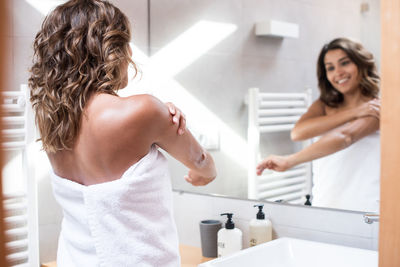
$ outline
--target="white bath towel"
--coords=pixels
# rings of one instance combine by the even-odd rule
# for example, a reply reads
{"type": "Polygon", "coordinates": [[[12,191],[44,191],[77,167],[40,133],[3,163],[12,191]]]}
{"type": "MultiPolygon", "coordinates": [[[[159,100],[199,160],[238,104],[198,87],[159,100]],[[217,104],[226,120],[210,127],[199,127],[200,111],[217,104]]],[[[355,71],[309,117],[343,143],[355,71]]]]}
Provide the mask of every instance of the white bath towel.
{"type": "Polygon", "coordinates": [[[359,140],[347,148],[326,157],[324,157],[313,162],[313,198],[312,205],[317,206],[360,211],[371,211],[376,212],[379,210],[380,174],[380,135],[378,131],[359,140]]]}
{"type": "Polygon", "coordinates": [[[172,192],[166,159],[156,148],[152,147],[151,151],[137,163],[130,167],[119,180],[88,186],[84,186],[60,177],[52,173],[52,180],[55,197],[64,210],[64,216],[59,241],[57,267],[92,266],[117,267],[128,266],[159,267],[178,267],[180,263],[177,232],[172,212],[172,192]]]}

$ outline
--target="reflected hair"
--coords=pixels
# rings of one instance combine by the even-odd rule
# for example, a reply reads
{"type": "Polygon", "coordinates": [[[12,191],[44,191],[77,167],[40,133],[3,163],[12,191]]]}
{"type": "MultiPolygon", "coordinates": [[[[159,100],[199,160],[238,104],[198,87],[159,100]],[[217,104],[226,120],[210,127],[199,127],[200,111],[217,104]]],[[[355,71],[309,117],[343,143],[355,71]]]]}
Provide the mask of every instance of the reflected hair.
{"type": "Polygon", "coordinates": [[[320,96],[320,100],[327,105],[331,107],[338,107],[344,100],[343,94],[333,87],[331,83],[327,79],[325,63],[324,62],[326,54],[331,50],[340,49],[344,51],[351,61],[355,63],[358,69],[360,80],[360,87],[362,95],[373,98],[379,97],[379,84],[380,80],[373,55],[368,51],[359,43],[346,38],[337,38],[324,45],[319,55],[317,65],[317,71],[318,83],[321,95],[320,96]]]}
{"type": "Polygon", "coordinates": [[[99,0],[71,0],[57,7],[45,17],[40,30],[35,37],[33,46],[34,50],[33,64],[30,70],[29,86],[31,90],[31,95],[30,99],[35,113],[35,120],[39,130],[43,148],[47,152],[51,153],[56,151],[72,149],[80,128],[83,111],[90,97],[96,93],[103,93],[115,95],[117,90],[123,85],[126,78],[126,69],[121,66],[133,65],[136,77],[137,69],[135,63],[131,60],[129,42],[131,38],[130,27],[127,17],[116,7],[107,1],[99,0]]]}

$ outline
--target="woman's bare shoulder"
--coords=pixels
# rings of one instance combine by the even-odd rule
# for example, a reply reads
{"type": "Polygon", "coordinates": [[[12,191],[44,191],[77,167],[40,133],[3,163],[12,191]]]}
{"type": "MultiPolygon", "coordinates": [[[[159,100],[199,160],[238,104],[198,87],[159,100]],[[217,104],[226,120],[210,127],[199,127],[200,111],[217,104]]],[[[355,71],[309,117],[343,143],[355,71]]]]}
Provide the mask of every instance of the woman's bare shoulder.
{"type": "Polygon", "coordinates": [[[98,134],[110,136],[117,135],[121,137],[125,136],[129,138],[145,132],[149,134],[155,129],[154,123],[155,125],[161,120],[165,119],[169,114],[165,105],[155,97],[147,94],[130,96],[131,97],[121,97],[103,94],[97,96],[89,107],[88,110],[87,122],[92,126],[91,129],[101,129],[98,134]]]}
{"type": "Polygon", "coordinates": [[[314,101],[307,110],[305,114],[303,114],[302,118],[299,120],[302,120],[320,116],[326,115],[326,104],[325,104],[319,99],[318,99],[314,101]]]}
{"type": "Polygon", "coordinates": [[[323,111],[326,111],[327,106],[328,107],[321,99],[318,99],[314,101],[313,104],[314,105],[319,109],[323,111]]]}
{"type": "Polygon", "coordinates": [[[340,108],[336,107],[331,107],[327,105],[326,106],[325,104],[324,109],[326,115],[331,115],[335,114],[341,110],[340,108]]]}
{"type": "Polygon", "coordinates": [[[145,94],[136,95],[129,97],[120,98],[121,102],[121,113],[123,118],[130,122],[134,121],[144,123],[148,123],[156,121],[166,115],[169,116],[167,108],[159,99],[151,95],[145,94]]]}
{"type": "Polygon", "coordinates": [[[87,110],[87,112],[91,119],[97,123],[115,123],[132,122],[132,120],[136,120],[147,114],[151,114],[157,110],[158,106],[161,102],[154,97],[150,95],[145,94],[141,95],[135,95],[127,97],[122,97],[104,94],[99,94],[92,100],[87,110]]]}

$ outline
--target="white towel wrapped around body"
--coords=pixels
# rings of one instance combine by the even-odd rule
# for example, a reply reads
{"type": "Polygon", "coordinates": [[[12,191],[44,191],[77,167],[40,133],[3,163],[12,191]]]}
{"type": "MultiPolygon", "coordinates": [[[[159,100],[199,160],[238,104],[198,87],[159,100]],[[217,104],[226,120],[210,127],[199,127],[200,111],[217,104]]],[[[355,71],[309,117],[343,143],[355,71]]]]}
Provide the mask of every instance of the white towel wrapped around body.
{"type": "Polygon", "coordinates": [[[377,212],[379,210],[380,176],[380,133],[378,131],[359,140],[345,149],[317,160],[313,161],[313,198],[312,205],[316,206],[343,209],[351,210],[377,212]]]}
{"type": "Polygon", "coordinates": [[[69,180],[61,178],[52,173],[52,180],[54,195],[63,209],[64,215],[59,241],[57,267],[91,266],[98,266],[111,267],[134,266],[153,267],[157,266],[176,267],[180,265],[177,232],[172,212],[172,191],[166,158],[153,146],[148,154],[126,171],[119,180],[88,186],[84,186],[69,180]]]}

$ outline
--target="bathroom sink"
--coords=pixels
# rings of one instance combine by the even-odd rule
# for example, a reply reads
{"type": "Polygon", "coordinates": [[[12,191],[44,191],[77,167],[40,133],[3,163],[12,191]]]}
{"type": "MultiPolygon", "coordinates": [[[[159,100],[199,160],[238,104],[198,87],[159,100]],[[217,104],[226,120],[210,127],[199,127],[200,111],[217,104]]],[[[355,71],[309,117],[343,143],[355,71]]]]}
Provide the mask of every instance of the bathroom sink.
{"type": "Polygon", "coordinates": [[[198,267],[323,267],[378,267],[378,252],[376,251],[355,248],[304,240],[289,238],[280,238],[275,240],[246,249],[233,254],[198,265],[198,267]]]}

